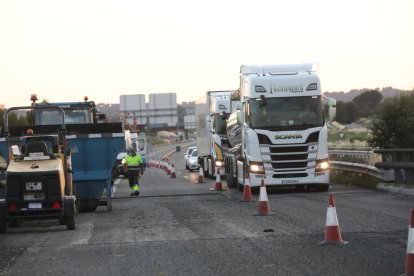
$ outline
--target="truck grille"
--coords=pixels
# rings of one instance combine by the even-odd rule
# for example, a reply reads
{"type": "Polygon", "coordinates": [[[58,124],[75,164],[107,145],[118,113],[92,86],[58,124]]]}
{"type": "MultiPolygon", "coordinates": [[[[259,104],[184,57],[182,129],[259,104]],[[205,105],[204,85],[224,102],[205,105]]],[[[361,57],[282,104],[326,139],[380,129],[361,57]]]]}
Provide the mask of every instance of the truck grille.
{"type": "Polygon", "coordinates": [[[306,177],[308,176],[307,169],[314,168],[318,146],[319,132],[314,132],[308,136],[308,139],[302,144],[273,144],[269,138],[265,135],[261,134],[258,135],[262,157],[266,171],[273,171],[272,178],[287,178],[306,177]]]}

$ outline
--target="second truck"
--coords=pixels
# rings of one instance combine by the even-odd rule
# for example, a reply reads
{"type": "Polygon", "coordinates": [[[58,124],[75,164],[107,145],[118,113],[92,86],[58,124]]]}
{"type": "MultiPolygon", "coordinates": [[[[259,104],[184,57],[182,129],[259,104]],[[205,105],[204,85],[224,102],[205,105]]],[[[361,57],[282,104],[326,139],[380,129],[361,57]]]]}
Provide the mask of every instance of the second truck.
{"type": "Polygon", "coordinates": [[[198,155],[200,166],[203,170],[205,176],[215,177],[218,168],[224,168],[224,152],[228,145],[228,142],[226,132],[226,121],[231,112],[231,90],[224,90],[222,91],[208,91],[202,94],[196,102],[196,118],[197,134],[196,132],[198,155]]]}

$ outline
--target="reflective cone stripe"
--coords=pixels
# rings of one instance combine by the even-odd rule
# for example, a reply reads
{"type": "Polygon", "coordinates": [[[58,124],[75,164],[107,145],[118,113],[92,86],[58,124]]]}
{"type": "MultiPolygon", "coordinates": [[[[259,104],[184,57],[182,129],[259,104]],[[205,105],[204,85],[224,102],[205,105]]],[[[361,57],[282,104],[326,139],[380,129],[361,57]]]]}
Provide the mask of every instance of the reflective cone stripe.
{"type": "Polygon", "coordinates": [[[217,168],[216,179],[214,190],[219,191],[220,191],[224,190],[222,186],[220,172],[219,168],[217,168]]]}
{"type": "Polygon", "coordinates": [[[325,242],[332,243],[341,242],[342,240],[338,221],[335,207],[328,207],[327,212],[326,225],[325,238],[325,242]]]}
{"type": "Polygon", "coordinates": [[[198,183],[205,183],[203,170],[200,166],[199,173],[199,178],[198,183]]]}
{"type": "Polygon", "coordinates": [[[409,276],[414,276],[414,209],[412,209],[411,212],[410,219],[410,223],[408,237],[407,247],[406,266],[406,275],[409,276]]]}
{"type": "Polygon", "coordinates": [[[173,164],[172,163],[171,174],[171,178],[176,178],[175,168],[173,164]]]}
{"type": "Polygon", "coordinates": [[[325,237],[324,241],[319,244],[345,244],[348,242],[343,241],[341,235],[336,210],[334,199],[332,193],[329,198],[329,205],[327,209],[325,233],[325,237]]]}
{"type": "Polygon", "coordinates": [[[248,202],[253,200],[250,184],[249,175],[247,171],[246,173],[245,182],[244,186],[243,195],[243,201],[248,202]]]}
{"type": "Polygon", "coordinates": [[[267,194],[266,188],[264,184],[264,180],[262,180],[261,183],[260,189],[259,202],[258,211],[259,215],[266,215],[270,214],[270,209],[267,194]]]}
{"type": "Polygon", "coordinates": [[[167,170],[167,175],[171,175],[171,168],[169,163],[167,163],[166,172],[167,170]]]}

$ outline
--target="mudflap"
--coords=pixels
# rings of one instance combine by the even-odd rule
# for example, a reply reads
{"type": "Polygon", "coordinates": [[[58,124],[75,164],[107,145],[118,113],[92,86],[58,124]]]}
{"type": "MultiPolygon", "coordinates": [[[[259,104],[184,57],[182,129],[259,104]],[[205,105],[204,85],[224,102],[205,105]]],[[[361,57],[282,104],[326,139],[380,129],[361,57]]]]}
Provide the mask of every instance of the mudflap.
{"type": "Polygon", "coordinates": [[[73,217],[76,213],[76,197],[74,196],[64,196],[63,200],[63,204],[64,208],[63,209],[63,213],[64,217],[73,217]]]}

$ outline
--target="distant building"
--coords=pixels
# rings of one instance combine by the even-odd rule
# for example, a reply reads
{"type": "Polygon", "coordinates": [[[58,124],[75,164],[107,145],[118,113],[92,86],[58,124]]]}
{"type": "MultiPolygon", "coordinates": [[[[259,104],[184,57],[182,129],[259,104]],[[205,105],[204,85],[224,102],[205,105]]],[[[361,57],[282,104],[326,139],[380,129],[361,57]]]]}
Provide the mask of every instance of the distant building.
{"type": "Polygon", "coordinates": [[[145,94],[136,94],[132,95],[120,95],[120,103],[119,107],[120,107],[119,111],[123,114],[124,119],[123,121],[131,125],[138,126],[142,126],[147,124],[147,109],[145,99],[145,94]]]}
{"type": "Polygon", "coordinates": [[[180,105],[181,108],[184,109],[184,113],[186,113],[183,115],[195,115],[195,101],[191,101],[193,102],[182,102],[180,105]]]}

